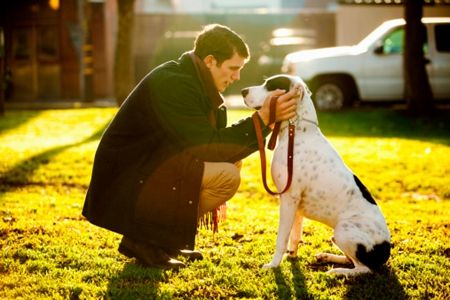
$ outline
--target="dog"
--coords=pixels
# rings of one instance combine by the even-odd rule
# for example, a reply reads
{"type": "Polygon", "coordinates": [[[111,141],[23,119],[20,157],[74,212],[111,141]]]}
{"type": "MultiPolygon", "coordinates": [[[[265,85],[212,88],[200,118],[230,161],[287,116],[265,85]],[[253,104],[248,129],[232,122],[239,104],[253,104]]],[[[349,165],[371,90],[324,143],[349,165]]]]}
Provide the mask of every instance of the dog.
{"type": "Polygon", "coordinates": [[[241,91],[245,103],[249,108],[260,109],[271,90],[282,89],[287,91],[297,85],[303,92],[299,98],[296,120],[283,121],[271,165],[271,173],[276,187],[280,190],[285,186],[287,179],[287,168],[288,126],[289,122],[296,124],[292,184],[286,192],[280,195],[280,215],[275,254],[271,262],[263,266],[263,268],[278,268],[285,253],[293,258],[297,256],[298,247],[302,237],[302,226],[304,217],[324,223],[334,229],[332,241],[345,255],[338,255],[323,253],[316,255],[317,261],[341,264],[353,264],[354,268],[333,268],[326,273],[350,276],[371,272],[380,268],[389,258],[391,249],[390,234],[384,216],[369,191],[353,172],[347,167],[337,152],[320,131],[316,111],[311,97],[311,93],[301,78],[288,75],[276,75],[269,78],[261,85],[246,88],[241,91]]]}

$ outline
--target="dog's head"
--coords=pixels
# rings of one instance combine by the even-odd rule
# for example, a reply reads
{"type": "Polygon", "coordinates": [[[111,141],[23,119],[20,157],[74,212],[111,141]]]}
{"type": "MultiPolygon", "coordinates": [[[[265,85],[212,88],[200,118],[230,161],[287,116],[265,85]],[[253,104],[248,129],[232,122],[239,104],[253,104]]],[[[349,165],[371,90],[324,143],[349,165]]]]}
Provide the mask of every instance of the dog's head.
{"type": "Polygon", "coordinates": [[[297,83],[301,83],[303,87],[305,86],[301,79],[298,77],[282,74],[284,75],[276,75],[268,78],[262,85],[254,86],[242,89],[241,93],[244,98],[244,101],[247,106],[251,108],[257,109],[257,110],[261,108],[269,92],[279,89],[283,90],[288,91],[297,83]]]}

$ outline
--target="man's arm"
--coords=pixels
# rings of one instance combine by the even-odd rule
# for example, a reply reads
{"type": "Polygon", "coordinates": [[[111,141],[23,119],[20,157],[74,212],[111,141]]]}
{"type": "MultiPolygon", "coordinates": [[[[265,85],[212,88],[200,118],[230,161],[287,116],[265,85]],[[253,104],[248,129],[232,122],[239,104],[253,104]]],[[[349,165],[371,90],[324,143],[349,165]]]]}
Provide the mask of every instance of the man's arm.
{"type": "MultiPolygon", "coordinates": [[[[205,161],[223,161],[234,162],[244,158],[257,149],[256,137],[251,117],[242,120],[236,124],[222,129],[216,129],[208,122],[207,100],[196,86],[187,77],[181,79],[177,78],[177,82],[170,82],[172,89],[161,88],[168,85],[169,79],[159,82],[155,82],[151,84],[153,92],[151,98],[158,120],[161,125],[168,133],[173,141],[182,149],[187,149],[194,155],[205,161]]],[[[270,132],[270,128],[265,128],[263,133],[266,137],[270,132]]]]}

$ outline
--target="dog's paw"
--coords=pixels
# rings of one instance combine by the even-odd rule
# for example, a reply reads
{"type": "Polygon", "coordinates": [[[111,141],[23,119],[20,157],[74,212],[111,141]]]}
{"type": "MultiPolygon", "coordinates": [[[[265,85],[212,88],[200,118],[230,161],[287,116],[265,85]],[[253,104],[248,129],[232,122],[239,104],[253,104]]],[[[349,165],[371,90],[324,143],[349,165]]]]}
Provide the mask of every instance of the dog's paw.
{"type": "Polygon", "coordinates": [[[264,265],[263,264],[262,269],[266,269],[266,270],[268,269],[272,269],[277,268],[280,266],[272,263],[269,263],[264,265]]]}
{"type": "Polygon", "coordinates": [[[331,269],[326,272],[325,273],[329,275],[346,276],[346,273],[341,271],[343,270],[341,269],[340,269],[335,268],[331,269]]]}
{"type": "Polygon", "coordinates": [[[317,262],[329,262],[330,260],[329,255],[326,253],[320,253],[315,255],[317,262]]]}
{"type": "Polygon", "coordinates": [[[342,268],[335,268],[328,270],[330,271],[325,272],[330,275],[345,276],[350,276],[348,277],[361,275],[366,273],[370,273],[372,272],[369,268],[364,266],[360,266],[352,269],[342,268]]]}
{"type": "Polygon", "coordinates": [[[286,251],[287,256],[289,259],[293,259],[297,258],[297,251],[293,251],[287,250],[289,251],[286,251]]]}

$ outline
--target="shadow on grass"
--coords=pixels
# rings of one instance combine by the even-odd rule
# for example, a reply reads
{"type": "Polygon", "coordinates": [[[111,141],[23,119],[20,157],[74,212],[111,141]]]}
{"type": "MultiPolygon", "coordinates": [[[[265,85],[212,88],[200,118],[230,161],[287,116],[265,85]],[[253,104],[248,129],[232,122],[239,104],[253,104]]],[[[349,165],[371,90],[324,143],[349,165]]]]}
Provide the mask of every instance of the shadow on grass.
{"type": "Polygon", "coordinates": [[[294,259],[292,260],[291,261],[291,269],[293,276],[293,284],[294,286],[296,299],[312,299],[312,296],[308,293],[306,285],[306,279],[300,269],[299,261],[298,259],[294,259]]]}
{"type": "MultiPolygon", "coordinates": [[[[109,121],[93,134],[82,141],[66,145],[55,147],[35,155],[17,164],[3,174],[0,183],[0,195],[15,187],[22,186],[29,184],[41,185],[48,185],[50,182],[30,182],[30,178],[41,165],[44,165],[49,163],[53,157],[66,150],[71,148],[80,146],[84,144],[98,140],[102,135],[109,123],[109,121]]],[[[66,183],[64,184],[70,186],[72,183],[66,183]]]]}
{"type": "Polygon", "coordinates": [[[385,267],[377,273],[366,274],[351,278],[346,279],[345,283],[348,285],[346,293],[343,299],[353,300],[354,299],[372,299],[380,300],[384,299],[388,300],[395,299],[399,300],[410,299],[406,293],[403,287],[400,283],[394,271],[387,267],[385,267]]]}
{"type": "MultiPolygon", "coordinates": [[[[326,285],[330,287],[343,284],[346,286],[346,291],[342,298],[350,300],[356,299],[375,300],[403,300],[410,299],[397,277],[394,270],[386,266],[377,272],[361,275],[354,277],[348,277],[342,282],[338,277],[330,275],[326,278],[326,285]]],[[[294,288],[294,296],[290,286],[290,281],[286,279],[279,267],[273,270],[276,283],[278,288],[277,293],[278,299],[311,299],[315,298],[307,291],[306,279],[301,270],[298,259],[290,259],[291,271],[293,276],[292,280],[292,284],[294,288]]],[[[316,265],[310,265],[316,272],[324,272],[328,269],[327,264],[320,264],[316,265]]],[[[334,267],[345,267],[343,266],[338,266],[334,265],[334,267]]],[[[350,265],[345,265],[347,268],[350,265]]]]}
{"type": "Polygon", "coordinates": [[[389,109],[352,109],[336,112],[319,112],[318,115],[321,131],[328,137],[338,136],[345,137],[382,137],[387,138],[391,137],[420,140],[447,145],[450,145],[450,110],[437,111],[433,116],[425,117],[412,117],[407,115],[404,111],[389,109]]]}
{"type": "Polygon", "coordinates": [[[6,111],[5,115],[1,117],[0,118],[0,134],[1,134],[7,131],[15,128],[25,123],[38,116],[42,112],[38,111],[6,111]]]}
{"type": "Polygon", "coordinates": [[[274,271],[273,272],[277,286],[277,291],[278,299],[291,299],[292,295],[289,283],[286,280],[283,274],[282,273],[280,268],[276,268],[272,270],[274,271]]]}
{"type": "MultiPolygon", "coordinates": [[[[154,299],[165,298],[159,291],[159,283],[166,281],[166,275],[163,270],[141,267],[132,263],[128,263],[124,267],[122,271],[111,278],[108,287],[106,299],[154,299]]],[[[167,298],[170,295],[166,295],[167,298]]]]}
{"type": "Polygon", "coordinates": [[[291,271],[293,276],[292,281],[293,286],[295,295],[292,295],[292,293],[289,282],[286,279],[282,273],[280,268],[273,269],[276,284],[278,289],[277,288],[278,299],[312,299],[312,296],[308,293],[306,285],[306,281],[305,277],[301,271],[298,259],[290,259],[291,271]]]}

